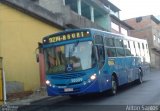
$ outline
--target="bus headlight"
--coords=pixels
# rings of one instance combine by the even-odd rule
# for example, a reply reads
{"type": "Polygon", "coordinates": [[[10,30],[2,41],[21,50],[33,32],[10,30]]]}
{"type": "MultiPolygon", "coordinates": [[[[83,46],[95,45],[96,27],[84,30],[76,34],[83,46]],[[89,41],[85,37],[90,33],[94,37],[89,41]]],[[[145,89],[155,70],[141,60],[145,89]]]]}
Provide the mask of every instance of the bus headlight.
{"type": "Polygon", "coordinates": [[[49,80],[46,80],[46,84],[50,86],[51,84],[49,80]]]}
{"type": "Polygon", "coordinates": [[[95,80],[96,78],[96,74],[93,74],[90,78],[91,80],[95,80]]]}

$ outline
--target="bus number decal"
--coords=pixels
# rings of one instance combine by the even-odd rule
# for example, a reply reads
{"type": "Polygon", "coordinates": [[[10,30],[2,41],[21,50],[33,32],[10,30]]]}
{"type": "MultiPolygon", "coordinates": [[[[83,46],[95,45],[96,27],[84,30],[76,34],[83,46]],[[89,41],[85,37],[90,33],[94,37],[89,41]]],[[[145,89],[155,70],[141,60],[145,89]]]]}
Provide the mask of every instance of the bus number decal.
{"type": "Polygon", "coordinates": [[[48,38],[49,43],[53,43],[63,41],[74,39],[86,37],[89,37],[90,35],[88,31],[83,31],[85,32],[74,32],[66,34],[62,34],[62,35],[55,36],[48,38]]]}
{"type": "Polygon", "coordinates": [[[84,80],[81,78],[74,78],[76,79],[71,79],[71,82],[74,83],[78,82],[82,82],[84,80]]]}

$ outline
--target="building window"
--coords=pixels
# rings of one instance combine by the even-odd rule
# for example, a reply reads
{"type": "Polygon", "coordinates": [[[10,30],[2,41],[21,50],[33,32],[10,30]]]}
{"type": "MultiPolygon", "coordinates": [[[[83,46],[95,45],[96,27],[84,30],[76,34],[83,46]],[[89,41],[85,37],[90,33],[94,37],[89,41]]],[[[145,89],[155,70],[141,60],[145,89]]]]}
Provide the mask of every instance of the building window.
{"type": "Polygon", "coordinates": [[[40,0],[30,0],[36,2],[40,0]]]}
{"type": "Polygon", "coordinates": [[[111,23],[111,28],[119,32],[119,27],[116,23],[112,22],[111,23]]]}
{"type": "Polygon", "coordinates": [[[119,12],[116,12],[110,9],[110,13],[118,18],[119,18],[119,12]]]}
{"type": "Polygon", "coordinates": [[[136,17],[136,21],[137,23],[142,21],[142,17],[138,17],[137,19],[136,17]]]}
{"type": "Polygon", "coordinates": [[[128,31],[125,29],[121,27],[121,33],[125,35],[128,35],[128,31]]]}
{"type": "MultiPolygon", "coordinates": [[[[81,5],[82,9],[81,7],[81,13],[83,14],[80,14],[90,20],[91,19],[91,15],[90,6],[84,2],[82,0],[81,5]]],[[[73,1],[75,0],[71,0],[73,1]]]]}
{"type": "Polygon", "coordinates": [[[156,38],[156,35],[153,35],[153,39],[155,42],[156,38]]]}
{"type": "Polygon", "coordinates": [[[160,38],[158,38],[158,42],[160,45],[160,38]]]}
{"type": "Polygon", "coordinates": [[[38,3],[40,1],[38,0],[29,0],[35,3],[38,3]]]}
{"type": "Polygon", "coordinates": [[[70,9],[75,12],[78,13],[77,2],[76,0],[65,0],[65,5],[71,6],[70,7],[70,9]]]}

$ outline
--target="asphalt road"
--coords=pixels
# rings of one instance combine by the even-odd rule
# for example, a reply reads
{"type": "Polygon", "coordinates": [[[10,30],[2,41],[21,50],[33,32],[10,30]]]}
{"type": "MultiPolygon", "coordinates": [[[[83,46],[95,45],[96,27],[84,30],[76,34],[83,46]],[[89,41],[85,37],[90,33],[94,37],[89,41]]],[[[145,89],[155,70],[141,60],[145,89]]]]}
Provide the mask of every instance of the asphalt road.
{"type": "Polygon", "coordinates": [[[109,96],[107,91],[100,94],[97,94],[87,95],[74,99],[69,98],[71,97],[51,97],[40,101],[32,102],[31,105],[20,107],[19,107],[18,111],[128,111],[155,111],[160,111],[160,71],[155,71],[145,75],[143,83],[139,85],[135,84],[131,84],[120,87],[119,91],[118,91],[117,95],[113,96],[109,96]]]}

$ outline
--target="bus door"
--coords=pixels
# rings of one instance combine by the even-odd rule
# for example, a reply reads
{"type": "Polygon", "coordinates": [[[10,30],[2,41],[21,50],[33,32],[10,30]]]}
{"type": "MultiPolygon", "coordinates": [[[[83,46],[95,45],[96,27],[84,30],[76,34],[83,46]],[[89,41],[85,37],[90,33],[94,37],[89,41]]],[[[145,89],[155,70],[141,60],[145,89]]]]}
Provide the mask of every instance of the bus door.
{"type": "Polygon", "coordinates": [[[104,71],[105,73],[104,63],[105,65],[105,58],[104,47],[102,46],[96,46],[97,50],[98,64],[99,73],[98,71],[99,75],[98,78],[99,80],[100,90],[103,90],[105,88],[105,84],[103,83],[107,80],[104,78],[107,78],[103,76],[105,76],[104,71]]]}
{"type": "Polygon", "coordinates": [[[98,35],[96,35],[95,38],[95,45],[97,58],[98,62],[97,61],[98,67],[98,79],[100,91],[102,91],[104,89],[105,85],[104,83],[106,77],[102,77],[104,76],[104,70],[105,56],[104,48],[103,41],[103,37],[98,35]],[[103,78],[104,80],[102,80],[103,78]]]}

